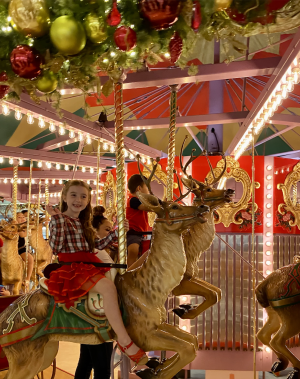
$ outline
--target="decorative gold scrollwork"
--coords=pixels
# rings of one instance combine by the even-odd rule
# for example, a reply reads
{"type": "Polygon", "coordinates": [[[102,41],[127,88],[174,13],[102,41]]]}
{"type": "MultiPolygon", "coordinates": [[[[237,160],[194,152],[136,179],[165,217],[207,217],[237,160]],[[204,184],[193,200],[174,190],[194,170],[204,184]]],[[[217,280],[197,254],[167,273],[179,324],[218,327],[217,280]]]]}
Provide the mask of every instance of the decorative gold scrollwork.
{"type": "Polygon", "coordinates": [[[116,184],[113,176],[110,170],[109,172],[108,170],[106,180],[104,184],[102,195],[102,203],[106,210],[105,214],[107,218],[111,221],[112,221],[112,216],[116,214],[116,184]]]}
{"type": "MultiPolygon", "coordinates": [[[[230,178],[234,178],[236,182],[241,182],[243,186],[243,193],[241,197],[237,202],[227,203],[222,207],[216,210],[218,216],[215,222],[216,224],[223,223],[225,227],[229,227],[230,223],[238,224],[242,224],[244,220],[240,219],[236,219],[236,214],[240,211],[247,208],[252,194],[252,185],[251,180],[248,174],[244,169],[240,168],[240,163],[229,156],[226,159],[227,165],[227,169],[224,174],[221,180],[230,178]]],[[[217,164],[216,168],[213,170],[215,177],[220,175],[224,167],[224,161],[220,160],[217,164]]],[[[211,172],[209,172],[206,178],[208,183],[211,183],[213,180],[213,176],[211,172]]],[[[259,188],[261,183],[255,182],[255,188],[259,188]]],[[[257,204],[256,203],[254,211],[258,210],[257,204]]]]}
{"type": "Polygon", "coordinates": [[[290,217],[289,224],[291,227],[296,226],[300,229],[300,205],[297,201],[297,182],[300,181],[300,162],[294,166],[292,171],[287,175],[285,179],[284,184],[278,184],[276,189],[282,190],[283,193],[284,203],[279,204],[278,211],[281,215],[285,215],[288,211],[292,213],[294,217],[290,217]]]}

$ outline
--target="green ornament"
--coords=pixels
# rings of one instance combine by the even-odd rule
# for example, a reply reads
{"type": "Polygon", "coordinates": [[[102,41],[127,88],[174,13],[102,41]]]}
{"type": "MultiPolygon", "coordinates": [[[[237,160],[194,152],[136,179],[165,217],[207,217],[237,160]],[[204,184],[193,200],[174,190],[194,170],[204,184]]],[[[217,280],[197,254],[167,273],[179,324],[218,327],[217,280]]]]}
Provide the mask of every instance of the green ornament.
{"type": "Polygon", "coordinates": [[[100,43],[107,39],[107,35],[106,28],[104,19],[96,14],[94,13],[90,13],[86,16],[84,24],[87,36],[91,42],[96,43],[100,43]]]}
{"type": "Polygon", "coordinates": [[[48,93],[52,92],[57,88],[58,82],[57,77],[53,72],[48,70],[49,71],[44,72],[42,76],[36,81],[36,87],[40,92],[44,93],[48,93]]]}

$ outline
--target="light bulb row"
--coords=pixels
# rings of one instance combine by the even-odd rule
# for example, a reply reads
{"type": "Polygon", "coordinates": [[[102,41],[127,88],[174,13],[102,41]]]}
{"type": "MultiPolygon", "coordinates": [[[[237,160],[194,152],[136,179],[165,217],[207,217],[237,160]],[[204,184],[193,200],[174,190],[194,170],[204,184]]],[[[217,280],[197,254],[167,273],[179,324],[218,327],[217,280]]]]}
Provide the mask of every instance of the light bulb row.
{"type": "Polygon", "coordinates": [[[273,239],[272,222],[273,213],[272,215],[273,201],[273,174],[274,170],[273,165],[268,164],[270,165],[266,165],[265,170],[266,179],[265,198],[264,203],[266,210],[264,213],[265,217],[265,230],[263,239],[264,241],[264,253],[267,257],[264,257],[264,263],[267,268],[264,274],[268,275],[271,273],[270,266],[272,266],[272,255],[273,239]]]}
{"type": "Polygon", "coordinates": [[[297,56],[286,72],[282,77],[275,89],[268,98],[263,105],[254,120],[249,126],[246,132],[237,145],[234,151],[234,155],[236,160],[243,154],[248,147],[251,141],[252,137],[252,131],[256,135],[258,135],[264,126],[269,123],[274,114],[278,109],[278,107],[282,104],[283,100],[288,98],[288,94],[294,90],[294,85],[300,83],[300,69],[299,64],[300,62],[297,56]]]}

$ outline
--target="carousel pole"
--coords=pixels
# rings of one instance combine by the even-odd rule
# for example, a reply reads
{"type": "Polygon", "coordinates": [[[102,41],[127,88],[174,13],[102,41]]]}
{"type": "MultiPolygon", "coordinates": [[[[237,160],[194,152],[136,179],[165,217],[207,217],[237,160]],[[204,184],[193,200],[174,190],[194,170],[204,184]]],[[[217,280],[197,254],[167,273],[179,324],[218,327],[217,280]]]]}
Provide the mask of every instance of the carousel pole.
{"type": "Polygon", "coordinates": [[[13,189],[12,193],[13,209],[13,220],[17,221],[16,220],[17,212],[17,198],[18,182],[17,184],[18,178],[18,164],[15,164],[13,168],[13,189]]]}
{"type": "Polygon", "coordinates": [[[96,206],[100,205],[99,204],[99,191],[100,173],[100,139],[98,139],[97,152],[97,175],[96,192],[96,206]]]}
{"type": "MultiPolygon", "coordinates": [[[[117,178],[116,182],[117,192],[117,208],[118,230],[118,245],[119,243],[118,252],[119,254],[118,259],[120,264],[127,264],[127,248],[126,233],[124,225],[126,205],[125,202],[126,198],[125,167],[124,142],[123,113],[123,89],[124,73],[114,84],[115,119],[115,132],[116,154],[116,174],[117,178]]],[[[126,269],[119,269],[120,274],[125,273],[126,269]]]]}
{"type": "MultiPolygon", "coordinates": [[[[45,181],[45,206],[49,205],[49,185],[47,181],[45,181]]],[[[49,224],[47,220],[46,223],[46,240],[49,240],[49,224]]],[[[49,215],[47,211],[45,213],[46,220],[48,219],[49,215]]]]}
{"type": "Polygon", "coordinates": [[[167,201],[173,201],[173,191],[174,171],[175,149],[175,139],[176,121],[177,101],[177,97],[178,85],[171,85],[170,88],[171,92],[170,97],[170,118],[169,131],[168,154],[167,179],[167,201]]]}
{"type": "MultiPolygon", "coordinates": [[[[28,235],[30,225],[30,221],[31,203],[31,194],[32,178],[32,174],[33,162],[31,158],[30,163],[30,170],[29,181],[28,200],[28,206],[27,225],[27,233],[28,235]]],[[[28,259],[29,241],[27,237],[25,241],[26,249],[26,253],[25,272],[25,277],[27,278],[28,263],[28,259]]],[[[27,292],[27,286],[25,286],[25,292],[27,292]]]]}

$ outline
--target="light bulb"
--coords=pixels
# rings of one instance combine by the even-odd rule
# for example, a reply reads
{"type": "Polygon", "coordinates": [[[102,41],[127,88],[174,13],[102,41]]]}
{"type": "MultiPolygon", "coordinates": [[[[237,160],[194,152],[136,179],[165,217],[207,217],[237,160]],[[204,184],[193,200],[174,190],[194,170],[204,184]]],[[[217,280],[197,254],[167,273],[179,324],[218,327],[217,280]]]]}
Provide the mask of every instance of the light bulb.
{"type": "Polygon", "coordinates": [[[78,137],[81,142],[83,140],[83,136],[82,133],[78,133],[78,137]]]}
{"type": "Polygon", "coordinates": [[[40,128],[44,128],[45,126],[45,122],[43,118],[41,117],[39,117],[39,120],[38,125],[40,128]]]}
{"type": "Polygon", "coordinates": [[[60,179],[59,182],[59,184],[62,184],[62,179],[60,179]]]}
{"type": "Polygon", "coordinates": [[[110,53],[111,57],[113,57],[117,54],[114,52],[112,52],[110,53]]]}
{"type": "Polygon", "coordinates": [[[125,158],[128,157],[128,153],[126,149],[124,152],[124,156],[125,158]]]}
{"type": "Polygon", "coordinates": [[[3,182],[6,184],[7,183],[7,179],[5,178],[3,182]]]}
{"type": "Polygon", "coordinates": [[[269,184],[265,187],[269,190],[271,190],[272,189],[272,185],[270,184],[269,184]]]}
{"type": "Polygon", "coordinates": [[[272,214],[271,213],[267,213],[266,216],[267,218],[271,218],[272,216],[272,214]]]}
{"type": "Polygon", "coordinates": [[[271,246],[271,242],[269,241],[268,241],[264,244],[269,247],[271,246]]]}
{"type": "Polygon", "coordinates": [[[90,180],[87,180],[87,184],[91,185],[90,184],[90,180]]]}
{"type": "Polygon", "coordinates": [[[269,222],[267,222],[266,225],[266,227],[271,227],[271,223],[269,222]]]}
{"type": "Polygon", "coordinates": [[[267,353],[271,353],[272,350],[268,347],[265,348],[265,349],[267,353]]]}
{"type": "Polygon", "coordinates": [[[183,325],[181,329],[183,329],[185,332],[187,330],[187,326],[185,325],[183,325]]]}
{"type": "Polygon", "coordinates": [[[33,179],[32,178],[32,183],[35,184],[35,180],[33,179]]]}
{"type": "Polygon", "coordinates": [[[272,206],[272,204],[271,203],[267,203],[266,206],[266,208],[270,209],[272,206]]]}
{"type": "Polygon", "coordinates": [[[31,113],[27,113],[27,123],[29,124],[33,124],[34,122],[34,118],[32,114],[31,113]]]}
{"type": "Polygon", "coordinates": [[[110,147],[110,152],[112,152],[112,154],[115,150],[115,148],[112,144],[110,147]]]}
{"type": "Polygon", "coordinates": [[[269,180],[273,179],[272,178],[272,175],[267,175],[266,179],[269,180]]]}
{"type": "Polygon", "coordinates": [[[145,157],[142,157],[141,161],[143,162],[141,163],[145,163],[146,161],[145,157]]]}
{"type": "Polygon", "coordinates": [[[52,166],[51,162],[46,162],[46,166],[47,168],[51,168],[52,166]]]}
{"type": "Polygon", "coordinates": [[[102,171],[101,167],[100,169],[99,167],[99,175],[101,175],[102,171]]]}
{"type": "Polygon", "coordinates": [[[95,179],[93,183],[95,184],[93,185],[97,185],[97,181],[95,179]]]}
{"type": "Polygon", "coordinates": [[[48,184],[49,182],[49,180],[47,178],[45,181],[45,184],[48,184]]]}
{"type": "Polygon", "coordinates": [[[68,171],[69,169],[69,165],[65,165],[65,168],[64,166],[65,171],[68,171]]]}
{"type": "Polygon", "coordinates": [[[266,168],[268,171],[272,170],[273,167],[270,165],[269,164],[266,168]]]}
{"type": "Polygon", "coordinates": [[[8,116],[10,114],[10,110],[8,106],[5,104],[3,104],[2,107],[2,113],[6,116],[8,116]]]}
{"type": "Polygon", "coordinates": [[[56,182],[56,180],[54,178],[52,181],[52,184],[55,184],[56,182]]]}
{"type": "Polygon", "coordinates": [[[266,237],[270,237],[271,236],[271,232],[266,232],[266,237]]]}
{"type": "Polygon", "coordinates": [[[3,163],[4,162],[4,158],[1,156],[0,157],[0,163],[3,163]]]}
{"type": "Polygon", "coordinates": [[[40,160],[37,165],[40,169],[42,166],[42,162],[40,160]]]}
{"type": "Polygon", "coordinates": [[[58,163],[56,163],[56,169],[59,170],[60,170],[60,164],[58,163]]]}
{"type": "Polygon", "coordinates": [[[10,183],[13,184],[14,180],[12,179],[11,178],[10,183]]]}
{"type": "Polygon", "coordinates": [[[69,137],[71,138],[75,138],[75,132],[72,130],[70,130],[69,133],[69,137]]]}
{"type": "MultiPolygon", "coordinates": [[[[147,164],[150,165],[151,163],[151,159],[149,157],[147,160],[147,164]]],[[[181,174],[182,174],[182,173],[181,172],[181,174]]]]}
{"type": "Polygon", "coordinates": [[[21,179],[19,178],[17,181],[18,185],[19,184],[21,183],[21,179]]]}
{"type": "Polygon", "coordinates": [[[18,109],[16,109],[15,112],[15,119],[17,120],[21,120],[22,118],[22,114],[20,110],[18,109]]]}
{"type": "Polygon", "coordinates": [[[90,167],[90,173],[93,174],[94,172],[94,168],[92,167],[90,167]]]}
{"type": "Polygon", "coordinates": [[[266,270],[266,275],[270,275],[271,273],[271,271],[270,270],[266,270]]]}
{"type": "Polygon", "coordinates": [[[61,135],[64,135],[65,133],[65,129],[61,126],[60,125],[58,133],[61,135]]]}
{"type": "Polygon", "coordinates": [[[14,162],[13,158],[10,157],[9,160],[9,164],[13,164],[14,162]]]}
{"type": "Polygon", "coordinates": [[[271,261],[269,260],[268,260],[264,263],[268,266],[270,266],[271,265],[271,261]]]}
{"type": "Polygon", "coordinates": [[[271,199],[272,198],[272,194],[268,194],[266,195],[267,199],[271,199]]]}
{"type": "Polygon", "coordinates": [[[129,157],[132,161],[134,159],[134,155],[131,153],[129,157]]]}
{"type": "Polygon", "coordinates": [[[86,168],[84,167],[82,167],[82,171],[83,173],[86,172],[86,168]]]}
{"type": "Polygon", "coordinates": [[[19,161],[19,165],[23,165],[23,159],[20,158],[19,161]]]}
{"type": "Polygon", "coordinates": [[[167,59],[168,57],[169,59],[170,55],[169,53],[165,53],[164,55],[167,59]]]}
{"type": "Polygon", "coordinates": [[[26,185],[28,183],[28,179],[25,179],[24,182],[26,185]]]}
{"type": "Polygon", "coordinates": [[[268,256],[270,256],[271,255],[271,251],[269,250],[268,250],[264,253],[268,256]]]}
{"type": "Polygon", "coordinates": [[[56,128],[54,123],[52,121],[49,126],[49,130],[52,132],[55,132],[56,128]]]}
{"type": "Polygon", "coordinates": [[[53,197],[53,193],[50,193],[50,197],[53,197]]]}
{"type": "Polygon", "coordinates": [[[108,144],[106,143],[104,143],[103,148],[103,150],[106,150],[104,151],[108,150],[108,144]]]}
{"type": "Polygon", "coordinates": [[[92,142],[92,140],[90,136],[87,136],[86,138],[86,142],[87,144],[91,144],[92,142]]]}

